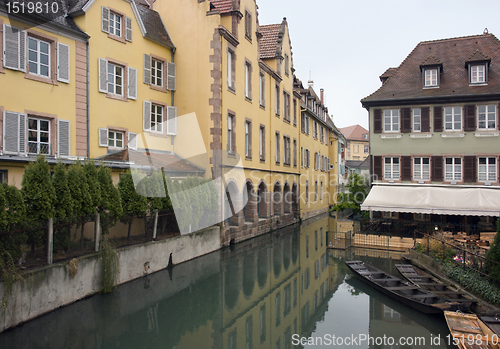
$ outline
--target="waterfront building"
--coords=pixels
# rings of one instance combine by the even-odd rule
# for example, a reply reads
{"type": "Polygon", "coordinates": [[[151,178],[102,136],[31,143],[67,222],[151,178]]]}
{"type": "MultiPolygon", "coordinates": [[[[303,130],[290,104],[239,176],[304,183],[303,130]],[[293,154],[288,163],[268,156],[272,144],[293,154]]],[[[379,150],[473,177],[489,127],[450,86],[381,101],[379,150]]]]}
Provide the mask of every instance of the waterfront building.
{"type": "Polygon", "coordinates": [[[362,161],[366,159],[369,155],[369,133],[366,129],[359,125],[355,125],[342,128],[340,130],[347,140],[346,149],[346,160],[355,161],[362,161]]]}
{"type": "Polygon", "coordinates": [[[478,35],[423,42],[419,43],[398,67],[389,69],[381,76],[382,85],[377,91],[361,100],[362,104],[369,112],[371,169],[373,186],[362,208],[373,211],[393,212],[393,216],[414,214],[419,219],[423,217],[437,222],[462,223],[476,222],[477,218],[467,216],[498,216],[500,205],[498,200],[499,178],[499,155],[498,140],[500,125],[499,119],[500,63],[497,52],[500,48],[500,42],[495,36],[486,32],[478,35]]]}

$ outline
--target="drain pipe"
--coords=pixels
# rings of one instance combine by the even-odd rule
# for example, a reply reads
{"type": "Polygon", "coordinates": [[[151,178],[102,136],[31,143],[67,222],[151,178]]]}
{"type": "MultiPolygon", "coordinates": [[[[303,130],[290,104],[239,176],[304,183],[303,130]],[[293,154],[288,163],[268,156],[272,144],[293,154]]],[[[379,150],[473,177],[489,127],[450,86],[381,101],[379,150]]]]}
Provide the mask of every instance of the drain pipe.
{"type": "Polygon", "coordinates": [[[86,121],[87,135],[86,139],[87,147],[87,159],[90,159],[90,146],[89,133],[90,135],[89,126],[89,74],[89,42],[87,38],[86,47],[86,55],[87,53],[86,62],[86,121]]]}
{"type": "MultiPolygon", "coordinates": [[[[172,154],[174,154],[174,135],[172,135],[170,136],[171,142],[172,154]]],[[[176,48],[174,46],[171,50],[171,62],[174,63],[174,56],[176,48]]],[[[175,91],[173,90],[171,90],[171,105],[173,108],[174,104],[174,95],[175,91]]],[[[177,79],[177,67],[176,69],[176,81],[177,79]]],[[[168,77],[167,78],[168,80],[168,77]]],[[[167,117],[168,119],[168,116],[167,117]]]]}

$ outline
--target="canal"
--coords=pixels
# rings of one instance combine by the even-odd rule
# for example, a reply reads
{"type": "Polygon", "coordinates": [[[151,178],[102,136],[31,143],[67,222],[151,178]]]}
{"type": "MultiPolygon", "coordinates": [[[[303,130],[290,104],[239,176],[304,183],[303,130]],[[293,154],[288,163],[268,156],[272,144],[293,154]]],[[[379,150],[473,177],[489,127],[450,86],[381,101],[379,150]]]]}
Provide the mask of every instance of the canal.
{"type": "Polygon", "coordinates": [[[60,309],[0,334],[0,348],[103,348],[142,348],[195,349],[202,348],[229,349],[264,348],[268,349],[309,348],[452,348],[447,342],[449,332],[443,316],[430,316],[419,313],[370,288],[351,275],[344,263],[345,259],[362,259],[379,268],[397,275],[394,265],[400,261],[400,253],[370,249],[327,250],[327,232],[334,219],[326,217],[309,220],[303,225],[290,227],[262,236],[173,267],[120,286],[111,295],[97,295],[60,309]]]}

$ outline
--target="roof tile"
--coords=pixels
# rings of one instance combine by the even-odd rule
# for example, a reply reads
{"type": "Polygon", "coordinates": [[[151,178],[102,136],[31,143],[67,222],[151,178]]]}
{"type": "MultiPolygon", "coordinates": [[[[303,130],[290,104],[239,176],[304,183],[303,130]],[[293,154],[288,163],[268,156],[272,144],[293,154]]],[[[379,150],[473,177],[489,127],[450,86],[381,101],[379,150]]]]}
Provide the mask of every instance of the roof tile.
{"type": "Polygon", "coordinates": [[[274,58],[277,56],[278,44],[279,33],[282,26],[282,24],[272,24],[266,25],[259,26],[259,30],[262,35],[261,39],[259,41],[260,59],[274,58]]]}

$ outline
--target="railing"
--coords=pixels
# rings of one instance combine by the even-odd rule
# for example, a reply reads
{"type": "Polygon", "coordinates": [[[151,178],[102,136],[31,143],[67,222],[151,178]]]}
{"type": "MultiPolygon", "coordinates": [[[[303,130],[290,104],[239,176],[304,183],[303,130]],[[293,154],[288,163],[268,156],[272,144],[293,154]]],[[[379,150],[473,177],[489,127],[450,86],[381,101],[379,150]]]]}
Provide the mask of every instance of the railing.
{"type": "Polygon", "coordinates": [[[40,154],[51,155],[51,144],[43,143],[32,142],[28,142],[28,153],[31,154],[40,154]]]}

